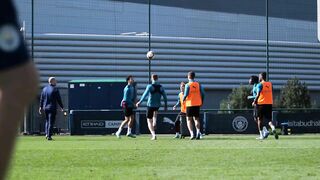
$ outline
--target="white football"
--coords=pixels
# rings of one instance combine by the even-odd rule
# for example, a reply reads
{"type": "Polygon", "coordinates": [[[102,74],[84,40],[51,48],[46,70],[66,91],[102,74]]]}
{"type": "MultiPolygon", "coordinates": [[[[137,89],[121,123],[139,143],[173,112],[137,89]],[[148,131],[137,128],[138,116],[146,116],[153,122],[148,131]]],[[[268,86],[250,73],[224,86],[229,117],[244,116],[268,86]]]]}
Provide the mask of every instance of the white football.
{"type": "Polygon", "coordinates": [[[147,58],[149,59],[153,59],[154,57],[154,52],[152,51],[148,51],[147,54],[147,58]]]}

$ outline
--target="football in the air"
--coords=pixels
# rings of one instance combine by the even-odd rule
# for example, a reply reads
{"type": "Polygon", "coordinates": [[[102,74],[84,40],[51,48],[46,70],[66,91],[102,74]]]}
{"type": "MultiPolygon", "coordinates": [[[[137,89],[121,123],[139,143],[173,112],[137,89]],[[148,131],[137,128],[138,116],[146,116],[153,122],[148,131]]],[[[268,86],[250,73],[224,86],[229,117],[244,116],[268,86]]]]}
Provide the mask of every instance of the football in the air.
{"type": "Polygon", "coordinates": [[[147,54],[147,58],[151,60],[151,59],[155,58],[153,57],[155,56],[153,51],[148,51],[147,54]]]}

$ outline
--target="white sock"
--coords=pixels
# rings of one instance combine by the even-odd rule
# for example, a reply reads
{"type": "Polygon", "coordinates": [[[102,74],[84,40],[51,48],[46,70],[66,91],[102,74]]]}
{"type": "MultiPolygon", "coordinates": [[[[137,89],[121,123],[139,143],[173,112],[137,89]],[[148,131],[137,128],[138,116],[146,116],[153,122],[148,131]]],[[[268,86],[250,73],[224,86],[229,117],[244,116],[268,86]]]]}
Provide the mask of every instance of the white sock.
{"type": "Polygon", "coordinates": [[[197,134],[200,134],[200,129],[197,129],[197,134]]]}
{"type": "Polygon", "coordinates": [[[190,133],[191,138],[192,137],[194,137],[194,134],[192,130],[190,133]]]}
{"type": "Polygon", "coordinates": [[[155,131],[151,131],[151,133],[152,137],[156,136],[155,133],[155,131]]]}
{"type": "Polygon", "coordinates": [[[127,132],[127,134],[131,134],[131,128],[128,127],[127,132]]]}
{"type": "Polygon", "coordinates": [[[275,126],[274,125],[270,125],[270,126],[273,132],[275,130],[275,126]]]}
{"type": "Polygon", "coordinates": [[[178,134],[180,133],[176,132],[176,136],[180,135],[178,134]]]}
{"type": "Polygon", "coordinates": [[[120,126],[117,132],[115,133],[120,134],[121,134],[122,128],[120,126]]]}
{"type": "Polygon", "coordinates": [[[260,137],[263,137],[263,132],[262,131],[258,131],[260,132],[260,137]]]}

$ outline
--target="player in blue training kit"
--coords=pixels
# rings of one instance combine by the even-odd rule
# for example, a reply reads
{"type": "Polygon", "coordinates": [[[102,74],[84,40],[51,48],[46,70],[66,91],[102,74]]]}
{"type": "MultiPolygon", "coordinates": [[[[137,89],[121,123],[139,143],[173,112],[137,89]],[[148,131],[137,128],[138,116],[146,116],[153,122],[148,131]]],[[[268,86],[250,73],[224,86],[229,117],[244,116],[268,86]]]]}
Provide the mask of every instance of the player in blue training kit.
{"type": "Polygon", "coordinates": [[[16,14],[15,9],[11,0],[1,0],[0,3],[0,97],[0,145],[1,149],[0,154],[0,180],[5,179],[6,172],[14,145],[15,139],[20,121],[23,118],[24,112],[29,103],[34,99],[38,90],[38,75],[33,63],[30,60],[21,34],[19,31],[19,25],[16,14]]]}
{"type": "Polygon", "coordinates": [[[166,112],[167,108],[167,97],[164,88],[163,88],[158,81],[158,76],[154,74],[152,76],[152,84],[149,84],[147,87],[140,100],[136,105],[138,107],[144,100],[148,95],[147,110],[147,115],[148,127],[152,136],[151,140],[155,140],[157,139],[156,137],[155,130],[157,118],[158,111],[161,105],[161,97],[163,97],[165,105],[164,109],[166,112]]]}
{"type": "Polygon", "coordinates": [[[124,90],[123,98],[121,102],[121,106],[123,109],[125,119],[121,124],[118,130],[115,134],[119,139],[123,128],[127,123],[128,125],[127,134],[126,136],[134,138],[136,137],[132,134],[132,129],[134,121],[134,114],[133,110],[135,106],[136,96],[136,90],[134,86],[134,82],[133,75],[132,77],[131,75],[126,78],[127,83],[128,83],[124,90]]]}

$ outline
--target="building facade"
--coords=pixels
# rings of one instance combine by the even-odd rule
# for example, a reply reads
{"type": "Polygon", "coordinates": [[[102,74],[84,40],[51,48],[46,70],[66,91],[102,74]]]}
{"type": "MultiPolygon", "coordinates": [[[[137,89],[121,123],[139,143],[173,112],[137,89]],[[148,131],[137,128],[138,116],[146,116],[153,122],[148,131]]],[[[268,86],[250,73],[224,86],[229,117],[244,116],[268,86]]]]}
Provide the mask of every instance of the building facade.
{"type": "MultiPolygon", "coordinates": [[[[218,108],[220,101],[230,93],[232,88],[237,87],[241,84],[247,84],[250,76],[266,70],[266,0],[178,0],[174,1],[166,0],[151,0],[151,46],[157,57],[152,62],[151,71],[158,74],[161,82],[167,90],[170,107],[176,102],[180,81],[186,81],[186,73],[191,70],[197,72],[197,79],[202,83],[208,95],[203,108],[218,108]]],[[[40,70],[42,86],[46,83],[47,77],[56,76],[60,83],[65,101],[67,101],[67,81],[81,79],[93,79],[124,78],[129,74],[135,75],[138,86],[138,94],[141,95],[148,81],[148,62],[145,55],[148,50],[149,11],[148,0],[81,0],[73,1],[57,0],[53,1],[43,0],[34,2],[34,60],[40,70]]],[[[306,82],[315,100],[319,98],[320,88],[320,46],[317,36],[317,0],[269,0],[269,27],[268,32],[270,43],[270,79],[275,85],[275,89],[279,90],[289,78],[297,77],[306,82]]],[[[24,0],[16,0],[21,22],[25,21],[28,41],[30,41],[32,11],[30,1],[24,0]]]]}

